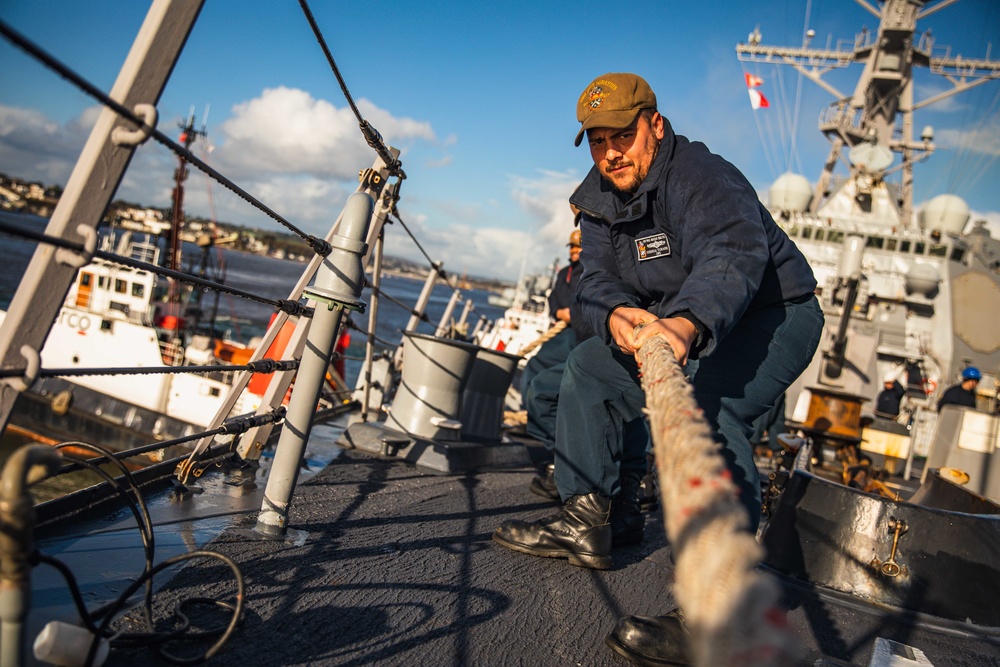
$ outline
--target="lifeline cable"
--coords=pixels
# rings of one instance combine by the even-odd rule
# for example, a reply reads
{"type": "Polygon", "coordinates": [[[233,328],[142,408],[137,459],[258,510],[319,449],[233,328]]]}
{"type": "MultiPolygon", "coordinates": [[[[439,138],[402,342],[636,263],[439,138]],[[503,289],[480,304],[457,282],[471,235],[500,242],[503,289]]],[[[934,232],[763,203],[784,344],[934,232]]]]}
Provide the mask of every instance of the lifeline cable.
{"type": "Polygon", "coordinates": [[[306,0],[300,0],[300,5],[307,20],[340,86],[345,99],[359,122],[359,126],[369,146],[373,148],[386,165],[390,175],[405,179],[405,174],[401,168],[401,162],[392,156],[385,144],[380,134],[368,121],[364,119],[354,102],[318,25],[314,18],[306,0]]]}
{"type": "Polygon", "coordinates": [[[443,280],[447,280],[447,275],[440,267],[440,263],[433,260],[419,242],[418,240],[403,220],[396,209],[394,209],[393,214],[404,230],[410,237],[421,253],[433,268],[437,269],[439,277],[443,280]]]}
{"type": "MultiPolygon", "coordinates": [[[[193,165],[249,204],[277,222],[302,239],[318,254],[324,257],[328,256],[332,250],[330,244],[323,239],[307,234],[248,193],[182,146],[157,129],[149,127],[149,135],[186,162],[193,165]]],[[[74,84],[83,91],[141,129],[145,123],[132,110],[128,109],[15,30],[0,19],[0,32],[17,46],[37,59],[50,69],[74,84]]]]}
{"type": "Polygon", "coordinates": [[[676,561],[674,592],[691,635],[696,664],[705,667],[740,667],[795,664],[796,645],[787,628],[785,615],[778,605],[779,594],[776,582],[755,570],[764,552],[749,530],[748,517],[711,430],[693,396],[692,389],[666,340],[658,335],[645,342],[637,353],[659,480],[667,533],[676,561]]]}

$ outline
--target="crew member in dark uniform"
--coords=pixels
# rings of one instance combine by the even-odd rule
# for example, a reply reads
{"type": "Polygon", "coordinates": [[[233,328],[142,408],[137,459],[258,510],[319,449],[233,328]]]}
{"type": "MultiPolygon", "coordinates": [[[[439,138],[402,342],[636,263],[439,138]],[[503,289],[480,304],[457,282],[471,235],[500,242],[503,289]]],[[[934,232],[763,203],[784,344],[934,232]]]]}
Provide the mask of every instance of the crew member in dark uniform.
{"type": "Polygon", "coordinates": [[[574,229],[569,239],[569,264],[558,272],[548,297],[549,313],[557,321],[565,322],[567,326],[553,338],[543,343],[536,353],[528,361],[524,369],[521,380],[522,406],[527,409],[527,401],[528,387],[538,373],[553,366],[563,363],[579,341],[579,335],[573,330],[581,324],[572,322],[572,310],[575,306],[577,287],[582,274],[579,263],[581,248],[579,229],[574,229]]]}
{"type": "Polygon", "coordinates": [[[965,368],[961,374],[962,379],[960,383],[950,386],[943,394],[938,403],[938,412],[945,405],[957,405],[972,408],[976,408],[976,389],[982,377],[981,373],[978,368],[970,366],[965,368]]]}
{"type": "Polygon", "coordinates": [[[887,372],[883,379],[884,387],[877,396],[874,410],[874,414],[878,417],[894,420],[899,417],[902,399],[906,392],[905,387],[898,381],[896,372],[887,372]]]}
{"type": "MultiPolygon", "coordinates": [[[[535,521],[508,520],[493,533],[494,542],[513,550],[538,556],[563,557],[578,566],[605,569],[612,565],[610,519],[627,476],[645,469],[645,448],[622,438],[622,425],[641,416],[645,402],[635,355],[647,340],[657,335],[665,339],[690,378],[696,401],[722,445],[722,453],[746,509],[751,530],[756,530],[761,510],[760,481],[749,441],[755,420],[768,411],[808,365],[817,349],[823,328],[823,313],[814,294],[817,282],[804,256],[774,221],[740,170],[701,144],[676,134],[657,108],[656,98],[646,81],[634,74],[610,73],[591,81],[577,101],[578,145],[586,136],[594,166],[569,201],[581,209],[584,273],[579,290],[583,312],[596,335],[571,351],[560,389],[557,418],[555,479],[564,504],[560,513],[535,521]]],[[[675,613],[655,618],[626,617],[606,640],[617,652],[640,664],[683,664],[689,661],[682,618],[675,613]]]]}

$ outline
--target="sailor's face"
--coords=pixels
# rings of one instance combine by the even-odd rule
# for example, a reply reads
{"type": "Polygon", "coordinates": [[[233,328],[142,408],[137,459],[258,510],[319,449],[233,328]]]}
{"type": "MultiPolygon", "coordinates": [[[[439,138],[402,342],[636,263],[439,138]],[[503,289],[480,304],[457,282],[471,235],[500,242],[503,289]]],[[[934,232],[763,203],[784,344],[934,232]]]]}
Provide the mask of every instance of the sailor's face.
{"type": "Polygon", "coordinates": [[[660,141],[664,135],[663,117],[655,113],[640,113],[630,126],[624,129],[594,128],[588,130],[588,138],[592,159],[603,177],[617,190],[628,193],[634,192],[646,177],[658,151],[660,141]]]}
{"type": "Polygon", "coordinates": [[[569,258],[570,262],[576,262],[579,258],[581,251],[581,246],[569,246],[569,258]]]}

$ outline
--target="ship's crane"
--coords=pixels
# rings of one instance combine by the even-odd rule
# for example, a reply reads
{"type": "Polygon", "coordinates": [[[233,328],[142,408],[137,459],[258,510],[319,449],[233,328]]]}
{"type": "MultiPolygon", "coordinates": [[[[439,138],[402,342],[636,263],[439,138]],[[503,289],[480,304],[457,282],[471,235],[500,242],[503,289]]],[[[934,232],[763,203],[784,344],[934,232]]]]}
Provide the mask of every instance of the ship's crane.
{"type": "Polygon", "coordinates": [[[858,34],[851,48],[822,49],[803,47],[793,48],[762,45],[759,31],[754,31],[746,44],[737,44],[736,51],[740,61],[789,65],[828,92],[837,100],[821,116],[820,129],[832,143],[809,210],[815,214],[831,189],[833,171],[843,150],[849,151],[850,177],[880,180],[897,169],[902,170],[902,181],[897,202],[903,222],[909,222],[912,214],[912,165],[934,152],[932,127],[924,128],[915,140],[913,128],[913,111],[1000,77],[1000,61],[952,56],[948,48],[942,56],[933,56],[934,40],[929,30],[917,37],[916,26],[918,21],[952,4],[957,0],[881,0],[879,9],[865,0],[855,1],[881,20],[877,35],[865,30],[858,34]],[[924,67],[950,81],[952,88],[920,101],[914,101],[913,71],[915,67],[924,67]],[[854,63],[864,63],[864,69],[852,94],[846,95],[822,78],[830,70],[847,67],[854,63]],[[900,154],[902,162],[892,169],[893,153],[900,154]],[[898,133],[896,129],[898,117],[902,121],[898,133]]]}

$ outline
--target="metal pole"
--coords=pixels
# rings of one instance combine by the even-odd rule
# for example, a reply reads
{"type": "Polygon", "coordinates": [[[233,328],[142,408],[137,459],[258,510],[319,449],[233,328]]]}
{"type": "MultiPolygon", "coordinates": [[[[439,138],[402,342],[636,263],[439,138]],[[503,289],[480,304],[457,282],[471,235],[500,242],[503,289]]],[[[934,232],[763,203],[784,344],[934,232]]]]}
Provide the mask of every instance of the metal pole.
{"type": "Polygon", "coordinates": [[[5,464],[0,482],[0,667],[20,667],[26,663],[24,658],[26,649],[25,626],[31,603],[30,559],[34,550],[33,541],[35,514],[28,486],[58,470],[62,462],[62,454],[49,446],[29,445],[16,450],[5,464]]]}
{"type": "Polygon", "coordinates": [[[384,238],[384,233],[380,233],[376,238],[375,243],[372,277],[373,288],[371,298],[372,303],[369,315],[369,329],[366,341],[365,362],[362,371],[364,382],[363,398],[361,408],[361,419],[364,423],[368,421],[370,394],[373,381],[371,377],[375,343],[375,335],[377,323],[383,254],[384,238]]]}
{"type": "Polygon", "coordinates": [[[442,264],[441,262],[434,262],[428,274],[423,288],[413,309],[414,313],[403,330],[407,332],[414,331],[419,323],[424,313],[442,264]]]}
{"type": "Polygon", "coordinates": [[[471,298],[465,300],[462,314],[459,320],[456,325],[457,328],[462,328],[466,323],[468,319],[469,314],[474,308],[474,304],[471,298]]]}
{"type": "Polygon", "coordinates": [[[458,290],[455,290],[452,295],[440,320],[435,335],[438,336],[445,336],[451,330],[450,321],[458,300],[461,294],[458,290]]]}
{"type": "Polygon", "coordinates": [[[309,436],[317,403],[331,358],[336,335],[345,309],[364,311],[365,304],[360,299],[364,283],[362,260],[367,251],[366,237],[375,204],[370,195],[355,192],[347,201],[341,226],[343,235],[335,235],[331,242],[333,250],[324,260],[317,274],[315,284],[303,291],[306,296],[318,302],[303,351],[295,386],[287,409],[285,422],[275,453],[255,531],[264,537],[273,538],[283,537],[287,531],[288,511],[309,436]]]}
{"type": "Polygon", "coordinates": [[[477,335],[480,333],[487,322],[487,318],[485,315],[481,315],[478,320],[472,332],[470,337],[475,341],[477,335]]]}

